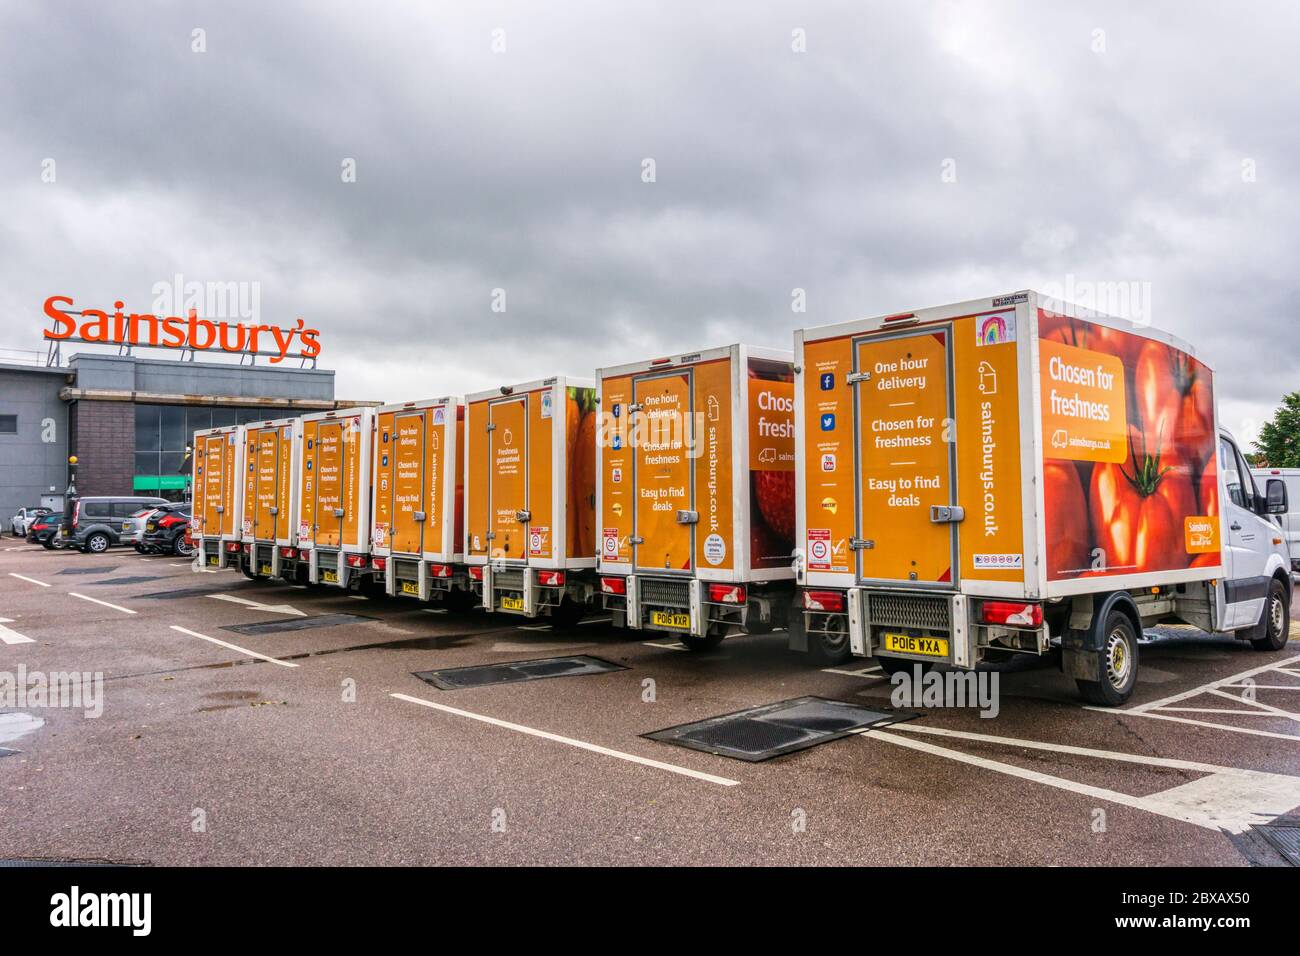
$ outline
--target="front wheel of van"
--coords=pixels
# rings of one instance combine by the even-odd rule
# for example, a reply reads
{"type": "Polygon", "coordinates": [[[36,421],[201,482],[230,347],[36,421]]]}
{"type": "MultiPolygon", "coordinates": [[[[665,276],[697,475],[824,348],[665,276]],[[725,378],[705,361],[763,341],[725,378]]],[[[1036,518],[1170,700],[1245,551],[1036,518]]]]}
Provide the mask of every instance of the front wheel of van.
{"type": "Polygon", "coordinates": [[[102,533],[97,532],[88,537],[83,550],[87,553],[102,554],[108,551],[111,543],[107,535],[102,533]]]}
{"type": "Polygon", "coordinates": [[[1287,642],[1289,634],[1289,610],[1285,585],[1275,577],[1270,583],[1268,594],[1259,624],[1255,626],[1250,636],[1250,643],[1254,649],[1264,651],[1277,651],[1283,649],[1287,642]]]}
{"type": "Polygon", "coordinates": [[[716,648],[725,637],[721,634],[710,634],[702,636],[683,634],[678,636],[681,643],[689,650],[695,652],[702,652],[716,648]]]}
{"type": "Polygon", "coordinates": [[[1131,620],[1125,613],[1115,610],[1107,617],[1102,644],[1097,653],[1097,680],[1076,679],[1076,683],[1083,698],[1093,705],[1111,707],[1122,705],[1130,697],[1135,686],[1138,667],[1138,654],[1137,637],[1131,620]]]}

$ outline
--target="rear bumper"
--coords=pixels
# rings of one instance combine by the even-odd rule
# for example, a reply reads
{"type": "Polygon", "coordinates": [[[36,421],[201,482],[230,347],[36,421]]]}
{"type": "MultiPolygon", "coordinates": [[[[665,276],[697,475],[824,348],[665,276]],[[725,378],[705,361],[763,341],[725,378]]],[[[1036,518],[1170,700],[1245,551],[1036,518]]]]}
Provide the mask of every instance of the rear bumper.
{"type": "Polygon", "coordinates": [[[445,562],[435,562],[412,555],[391,554],[380,556],[372,556],[372,563],[382,559],[386,565],[382,572],[374,572],[383,580],[385,592],[391,596],[404,596],[423,601],[445,600],[456,590],[469,591],[470,580],[464,566],[445,562]]]}
{"type": "MultiPolygon", "coordinates": [[[[762,585],[747,584],[745,603],[719,603],[708,600],[709,582],[691,577],[672,577],[648,575],[631,575],[622,578],[625,590],[621,595],[601,590],[601,605],[612,613],[614,625],[635,629],[696,636],[721,633],[725,636],[748,633],[760,624],[765,627],[786,621],[792,594],[792,587],[775,584],[764,590],[762,585]]],[[[616,577],[611,575],[599,575],[600,579],[616,577]]]]}
{"type": "Polygon", "coordinates": [[[565,598],[580,604],[586,604],[592,601],[595,591],[594,574],[587,570],[556,570],[521,566],[496,567],[483,565],[481,578],[468,578],[468,586],[480,599],[481,606],[488,611],[534,618],[551,615],[565,598]],[[562,573],[564,584],[543,584],[541,579],[544,574],[562,573]]]}

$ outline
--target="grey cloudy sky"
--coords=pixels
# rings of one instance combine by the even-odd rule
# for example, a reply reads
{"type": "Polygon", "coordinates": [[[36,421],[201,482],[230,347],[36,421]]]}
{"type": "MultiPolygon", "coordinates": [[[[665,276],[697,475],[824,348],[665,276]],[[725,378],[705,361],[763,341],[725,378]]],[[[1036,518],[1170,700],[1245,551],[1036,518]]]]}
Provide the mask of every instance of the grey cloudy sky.
{"type": "Polygon", "coordinates": [[[38,349],[44,297],[65,292],[82,305],[149,309],[154,284],[182,273],[187,280],[260,283],[262,321],[287,325],[299,317],[322,330],[322,366],[337,368],[339,396],[393,401],[464,391],[739,340],[788,347],[792,329],[1035,287],[1133,282],[1154,323],[1190,340],[1217,369],[1223,421],[1247,434],[1297,382],[1300,208],[1299,7],[1292,3],[654,3],[94,3],[0,3],[0,346],[38,349]],[[792,289],[806,289],[807,313],[791,312],[792,289]],[[343,159],[356,159],[356,183],[341,181],[343,159]],[[507,312],[491,311],[494,288],[506,289],[507,312]],[[53,158],[58,178],[42,182],[42,161],[53,158]],[[642,182],[644,159],[655,160],[656,182],[642,182]],[[194,29],[205,30],[206,52],[192,51],[194,29]]]}

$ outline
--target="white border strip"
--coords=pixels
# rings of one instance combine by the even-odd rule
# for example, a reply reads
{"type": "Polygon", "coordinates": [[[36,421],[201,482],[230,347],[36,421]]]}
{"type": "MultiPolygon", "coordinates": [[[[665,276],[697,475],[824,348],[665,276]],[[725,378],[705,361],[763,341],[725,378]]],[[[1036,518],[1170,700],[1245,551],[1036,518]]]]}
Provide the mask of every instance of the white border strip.
{"type": "Polygon", "coordinates": [[[667,771],[722,786],[737,786],[739,781],[706,773],[611,749],[544,731],[467,711],[400,693],[391,693],[391,697],[518,732],[634,763],[667,771]]]}
{"type": "Polygon", "coordinates": [[[47,588],[51,586],[50,584],[16,573],[10,572],[10,576],[14,577],[21,580],[47,588]]]}

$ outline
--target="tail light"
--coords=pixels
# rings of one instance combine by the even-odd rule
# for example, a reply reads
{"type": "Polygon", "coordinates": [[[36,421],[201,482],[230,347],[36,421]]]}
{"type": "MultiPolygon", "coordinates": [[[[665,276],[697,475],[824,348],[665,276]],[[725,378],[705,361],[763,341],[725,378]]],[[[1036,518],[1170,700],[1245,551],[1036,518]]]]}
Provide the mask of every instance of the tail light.
{"type": "Polygon", "coordinates": [[[245,554],[251,554],[253,549],[252,543],[243,544],[242,549],[245,554]]]}
{"type": "Polygon", "coordinates": [[[842,613],[845,609],[845,592],[836,590],[803,590],[802,595],[804,608],[810,610],[824,612],[842,613]]]}
{"type": "Polygon", "coordinates": [[[621,577],[601,577],[600,580],[602,592],[605,593],[619,595],[625,595],[627,590],[626,579],[621,577]]]}
{"type": "Polygon", "coordinates": [[[375,557],[373,560],[373,568],[377,571],[382,571],[386,570],[386,558],[382,557],[375,557]]]}
{"type": "Polygon", "coordinates": [[[168,514],[158,521],[159,528],[170,528],[186,520],[186,519],[178,515],[172,514],[168,514]]]}
{"type": "Polygon", "coordinates": [[[428,572],[431,577],[440,578],[452,577],[452,570],[451,566],[443,564],[430,564],[428,567],[428,572]]]}
{"type": "Polygon", "coordinates": [[[229,553],[236,553],[241,550],[241,546],[239,542],[228,542],[226,546],[226,551],[229,553]]]}
{"type": "Polygon", "coordinates": [[[288,547],[281,547],[280,550],[281,557],[291,559],[295,557],[296,549],[290,546],[288,547]]]}
{"type": "Polygon", "coordinates": [[[543,586],[554,587],[560,587],[564,586],[565,580],[565,574],[561,571],[551,571],[543,570],[538,572],[538,583],[543,586]]]}
{"type": "Polygon", "coordinates": [[[745,585],[734,585],[711,583],[708,587],[708,599],[710,603],[731,604],[746,604],[747,595],[745,585]]]}
{"type": "Polygon", "coordinates": [[[305,561],[309,561],[312,553],[308,550],[300,550],[298,555],[299,559],[305,561]]]}
{"type": "Polygon", "coordinates": [[[184,541],[189,546],[193,546],[192,530],[192,526],[187,526],[183,534],[184,541]]]}
{"type": "Polygon", "coordinates": [[[480,581],[483,579],[483,566],[469,566],[469,574],[472,579],[480,581]]]}
{"type": "Polygon", "coordinates": [[[73,529],[77,528],[79,519],[80,507],[80,502],[78,499],[74,504],[71,525],[73,529]]]}
{"type": "Polygon", "coordinates": [[[1042,606],[1038,604],[1027,604],[1019,602],[987,601],[981,604],[981,621],[986,624],[993,624],[1017,627],[1040,627],[1043,621],[1042,606]]]}
{"type": "Polygon", "coordinates": [[[367,556],[358,554],[350,554],[346,556],[346,563],[348,567],[355,568],[365,568],[368,563],[367,556]]]}

